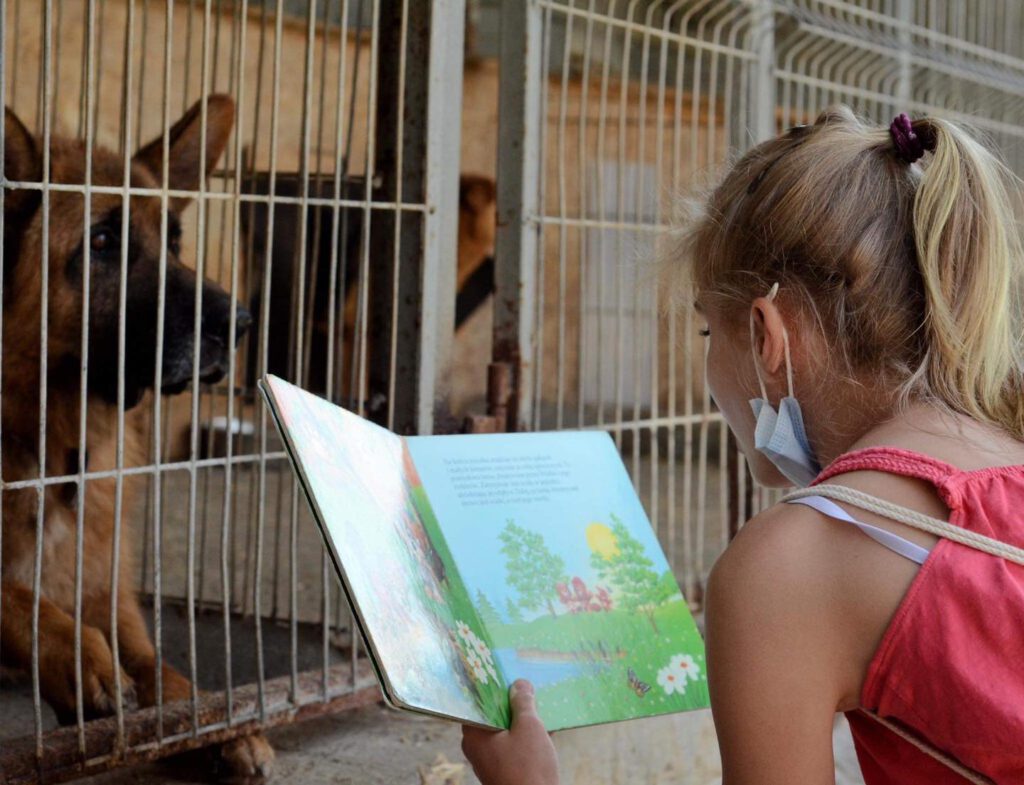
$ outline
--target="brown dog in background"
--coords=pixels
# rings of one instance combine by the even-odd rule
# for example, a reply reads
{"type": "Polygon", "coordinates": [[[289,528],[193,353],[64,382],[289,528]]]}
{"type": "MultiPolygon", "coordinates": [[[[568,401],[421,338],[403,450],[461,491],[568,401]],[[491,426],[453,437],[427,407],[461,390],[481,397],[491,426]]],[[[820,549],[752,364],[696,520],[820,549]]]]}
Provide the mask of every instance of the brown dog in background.
{"type": "MultiPolygon", "coordinates": [[[[6,482],[114,469],[119,396],[131,410],[155,384],[162,221],[167,221],[161,393],[181,393],[193,380],[193,348],[199,353],[199,379],[213,383],[224,376],[231,351],[252,320],[239,305],[231,336],[231,297],[213,282],[201,281],[180,260],[180,212],[189,204],[188,198],[172,196],[165,216],[158,196],[131,195],[126,227],[121,194],[92,193],[89,230],[83,226],[85,201],[81,192],[49,191],[48,228],[44,228],[43,193],[26,187],[5,192],[2,363],[2,470],[6,482]],[[87,307],[89,324],[85,454],[80,453],[79,425],[83,312],[87,307]],[[122,249],[126,241],[127,257],[123,371],[118,358],[122,249]],[[44,456],[40,449],[40,374],[46,373],[44,456]],[[194,348],[195,287],[202,286],[201,334],[194,348]],[[88,303],[83,302],[83,271],[87,265],[90,275],[88,303]],[[45,355],[40,349],[43,306],[47,327],[45,355]]],[[[41,593],[39,603],[39,672],[41,692],[63,723],[76,717],[74,622],[77,512],[83,504],[82,639],[82,699],[87,719],[115,712],[115,679],[110,626],[110,587],[114,561],[116,485],[113,478],[88,480],[80,499],[77,483],[49,484],[43,494],[41,593]]],[[[2,658],[5,666],[30,669],[38,499],[36,488],[4,491],[2,505],[2,658]]],[[[155,651],[136,596],[129,525],[123,528],[118,551],[117,634],[123,691],[148,707],[157,701],[155,651]]],[[[168,131],[169,189],[194,192],[201,183],[201,160],[208,175],[226,147],[235,110],[229,97],[214,95],[207,98],[205,146],[199,102],[168,131]]],[[[42,144],[9,109],[5,111],[4,174],[9,181],[41,182],[43,173],[42,144]]],[[[230,777],[259,778],[269,774],[275,753],[260,733],[226,742],[219,751],[230,777]]],[[[86,183],[86,149],[79,139],[51,138],[49,181],[70,184],[86,183]]],[[[131,159],[131,186],[158,189],[162,181],[164,138],[142,147],[131,159]]],[[[112,152],[97,146],[92,153],[92,184],[120,187],[124,180],[124,161],[112,152]]],[[[162,698],[165,703],[191,698],[191,682],[165,664],[162,669],[162,698]]],[[[142,455],[142,428],[132,411],[125,416],[125,453],[142,455]]],[[[123,483],[125,518],[133,509],[130,478],[123,483]]]]}

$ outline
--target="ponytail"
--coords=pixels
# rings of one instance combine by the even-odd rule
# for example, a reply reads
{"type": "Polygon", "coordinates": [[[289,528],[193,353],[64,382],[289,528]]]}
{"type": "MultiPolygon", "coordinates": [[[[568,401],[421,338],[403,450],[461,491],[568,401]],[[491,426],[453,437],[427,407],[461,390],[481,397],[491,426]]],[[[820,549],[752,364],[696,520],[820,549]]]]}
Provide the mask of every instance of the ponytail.
{"type": "MultiPolygon", "coordinates": [[[[1014,207],[1018,194],[1014,176],[983,146],[951,122],[930,117],[913,123],[914,131],[934,145],[932,159],[925,165],[913,204],[913,234],[925,297],[924,322],[926,352],[915,377],[925,376],[932,395],[953,408],[980,420],[993,422],[1019,438],[1024,438],[1024,397],[1019,273],[1024,262],[1014,207]]],[[[908,390],[919,385],[912,378],[905,386],[908,390]]]]}
{"type": "Polygon", "coordinates": [[[680,250],[690,261],[693,287],[702,304],[744,326],[750,301],[779,282],[783,305],[803,317],[826,341],[829,382],[884,393],[883,407],[899,409],[918,399],[996,426],[1024,441],[1024,318],[1021,286],[1024,261],[1017,217],[1021,207],[1019,181],[992,152],[959,126],[943,119],[898,116],[888,128],[863,122],[842,105],[823,111],[812,125],[797,127],[748,151],[738,160],[682,234],[680,250]]]}

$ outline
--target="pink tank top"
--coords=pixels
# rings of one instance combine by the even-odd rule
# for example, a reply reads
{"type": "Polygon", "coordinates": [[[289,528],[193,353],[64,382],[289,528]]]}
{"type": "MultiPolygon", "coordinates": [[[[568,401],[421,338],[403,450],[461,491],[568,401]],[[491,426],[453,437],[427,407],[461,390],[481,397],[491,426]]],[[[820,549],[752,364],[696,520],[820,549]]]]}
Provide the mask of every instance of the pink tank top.
{"type": "MultiPolygon", "coordinates": [[[[947,539],[940,539],[927,557],[898,608],[868,668],[860,703],[998,784],[1024,783],[1024,567],[947,539]]],[[[931,481],[950,510],[949,523],[1024,548],[1024,464],[965,471],[930,456],[895,447],[870,447],[841,455],[815,478],[813,486],[837,475],[858,470],[883,471],[931,481]]],[[[866,785],[960,785],[965,779],[874,720],[857,711],[847,713],[866,785]]]]}

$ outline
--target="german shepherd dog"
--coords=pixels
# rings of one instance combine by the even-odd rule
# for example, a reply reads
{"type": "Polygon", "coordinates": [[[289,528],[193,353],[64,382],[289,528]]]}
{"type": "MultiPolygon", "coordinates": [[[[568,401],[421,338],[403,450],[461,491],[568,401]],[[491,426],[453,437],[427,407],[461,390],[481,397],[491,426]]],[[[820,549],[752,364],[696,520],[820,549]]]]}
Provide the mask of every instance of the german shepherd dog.
{"type": "MultiPolygon", "coordinates": [[[[193,191],[221,156],[232,128],[234,108],[229,97],[216,95],[207,99],[204,138],[201,102],[195,105],[162,137],[140,148],[130,160],[131,187],[160,188],[167,144],[170,197],[165,215],[160,196],[131,194],[127,215],[121,193],[92,193],[87,230],[82,192],[13,188],[4,193],[2,376],[2,470],[5,481],[73,475],[114,468],[120,395],[126,409],[134,409],[155,384],[158,328],[162,326],[161,394],[181,393],[193,380],[193,352],[198,352],[199,379],[212,383],[224,377],[230,353],[252,319],[238,306],[231,335],[231,297],[211,281],[201,281],[180,259],[180,213],[190,201],[182,192],[193,191]],[[83,318],[87,314],[86,450],[79,452],[83,318]],[[166,237],[163,325],[158,325],[162,236],[166,237]],[[202,286],[201,335],[194,336],[196,288],[202,286]],[[123,243],[127,254],[123,316],[121,274],[123,243]],[[123,367],[119,368],[120,320],[125,321],[123,367]],[[40,409],[46,409],[45,439],[40,445],[40,409]],[[83,299],[83,272],[89,268],[89,300],[83,299]],[[40,378],[45,373],[45,400],[40,395],[40,378]],[[48,199],[48,226],[44,226],[44,199],[48,199]],[[46,352],[40,351],[44,320],[46,352]]],[[[44,485],[41,590],[39,602],[39,675],[42,694],[64,723],[77,717],[74,634],[76,525],[79,504],[84,506],[81,685],[84,714],[90,718],[115,712],[115,681],[110,614],[116,498],[115,479],[88,480],[83,493],[75,482],[44,485]]],[[[27,670],[31,666],[34,564],[39,496],[32,487],[4,491],[2,502],[2,657],[4,665],[27,670]]],[[[117,635],[124,694],[149,707],[157,700],[155,653],[133,586],[131,527],[126,525],[118,550],[117,635]]],[[[9,109],[5,111],[4,172],[7,181],[40,182],[43,174],[42,144],[9,109]]],[[[274,754],[264,736],[255,734],[225,743],[220,749],[221,761],[231,778],[258,779],[270,773],[274,754]]],[[[79,140],[54,136],[50,142],[49,182],[60,184],[86,183],[86,146],[79,140]]],[[[90,161],[93,185],[121,187],[126,173],[123,158],[97,146],[90,161]]],[[[191,682],[165,664],[162,668],[162,698],[166,703],[191,698],[191,682]]],[[[125,416],[125,455],[142,446],[141,406],[125,416]]],[[[123,482],[125,518],[132,512],[130,477],[123,482]]]]}

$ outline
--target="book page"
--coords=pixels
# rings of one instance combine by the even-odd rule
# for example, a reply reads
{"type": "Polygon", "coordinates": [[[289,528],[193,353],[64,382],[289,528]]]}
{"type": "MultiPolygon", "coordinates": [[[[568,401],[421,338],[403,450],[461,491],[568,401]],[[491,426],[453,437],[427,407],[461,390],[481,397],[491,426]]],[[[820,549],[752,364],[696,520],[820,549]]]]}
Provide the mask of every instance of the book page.
{"type": "Polygon", "coordinates": [[[327,401],[271,376],[264,381],[293,459],[345,583],[346,591],[360,618],[390,699],[407,707],[492,727],[508,726],[507,688],[494,662],[481,656],[486,634],[445,546],[403,439],[327,401]]]}
{"type": "Polygon", "coordinates": [[[522,676],[536,686],[539,712],[549,730],[708,707],[703,642],[612,440],[604,432],[560,432],[408,438],[409,449],[447,544],[493,647],[492,655],[509,683],[522,676]]]}

